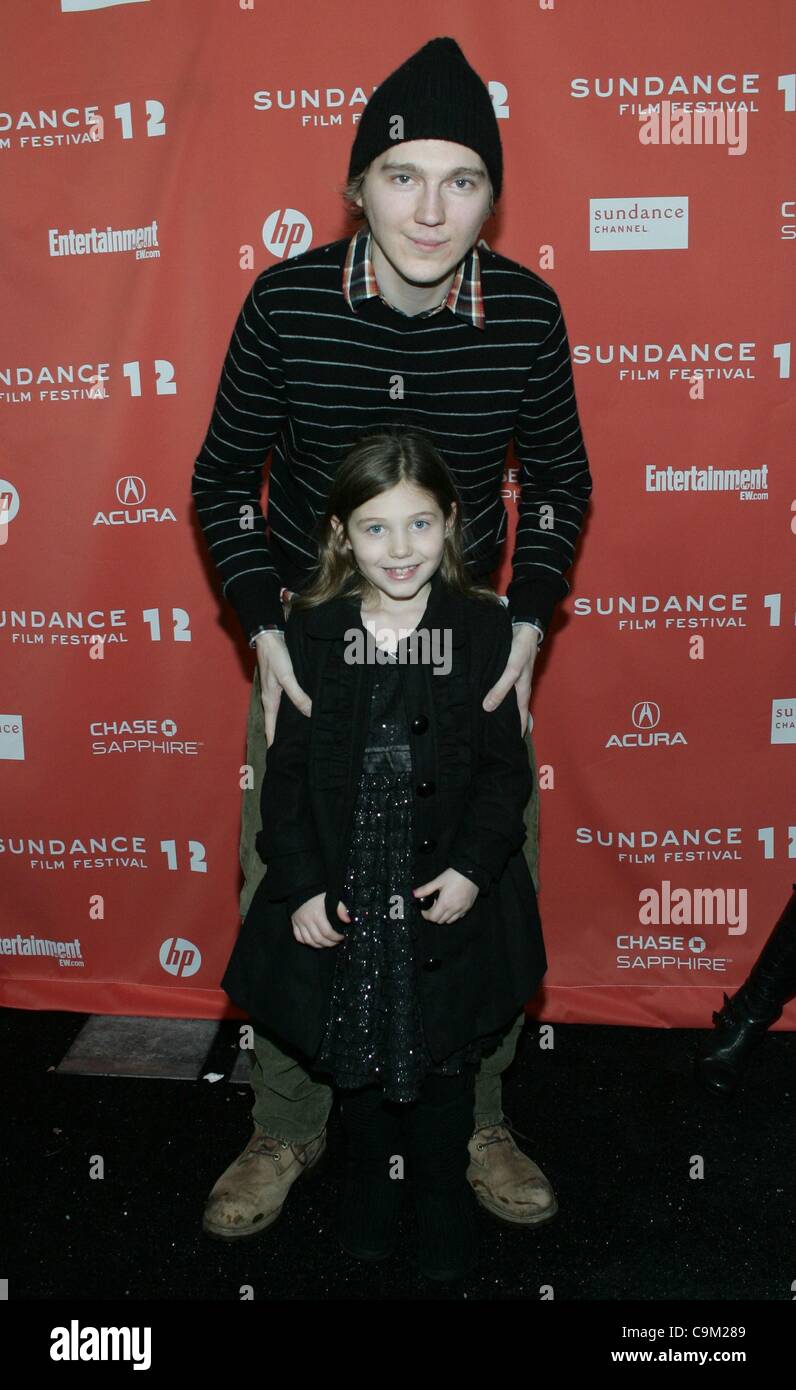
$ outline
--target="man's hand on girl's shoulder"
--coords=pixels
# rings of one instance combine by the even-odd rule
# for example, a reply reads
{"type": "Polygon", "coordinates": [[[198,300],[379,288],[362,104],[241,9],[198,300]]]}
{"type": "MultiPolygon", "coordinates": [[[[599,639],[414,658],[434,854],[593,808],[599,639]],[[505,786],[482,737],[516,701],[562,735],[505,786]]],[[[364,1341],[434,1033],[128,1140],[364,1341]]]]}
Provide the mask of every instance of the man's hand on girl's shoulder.
{"type": "Polygon", "coordinates": [[[280,630],[260,633],[254,641],[259,670],[267,746],[273,743],[280,700],[283,691],[302,714],[309,718],[312,711],[312,700],[298,683],[284,635],[280,630]]]}
{"type": "Polygon", "coordinates": [[[512,646],[507,663],[498,681],[487,693],[482,703],[482,708],[489,713],[498,707],[511,689],[515,687],[523,737],[526,728],[531,690],[533,669],[540,642],[539,631],[528,623],[512,626],[512,646]]]}

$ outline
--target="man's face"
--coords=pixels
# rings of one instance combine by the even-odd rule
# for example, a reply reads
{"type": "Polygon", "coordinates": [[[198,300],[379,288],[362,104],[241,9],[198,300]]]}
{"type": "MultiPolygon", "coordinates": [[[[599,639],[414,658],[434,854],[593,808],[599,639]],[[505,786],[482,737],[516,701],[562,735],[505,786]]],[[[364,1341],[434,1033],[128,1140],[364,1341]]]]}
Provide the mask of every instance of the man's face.
{"type": "Polygon", "coordinates": [[[443,140],[424,139],[400,143],[382,153],[369,167],[357,203],[365,212],[374,240],[389,263],[409,283],[429,286],[445,278],[475,243],[490,209],[491,187],[486,168],[480,156],[467,147],[443,140]]]}

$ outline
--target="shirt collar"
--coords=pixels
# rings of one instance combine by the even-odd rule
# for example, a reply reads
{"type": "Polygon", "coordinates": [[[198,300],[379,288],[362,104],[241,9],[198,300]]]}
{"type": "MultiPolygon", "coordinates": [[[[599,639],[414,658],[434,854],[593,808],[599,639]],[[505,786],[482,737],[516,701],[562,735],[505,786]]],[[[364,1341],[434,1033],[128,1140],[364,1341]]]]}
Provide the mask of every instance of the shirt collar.
{"type": "MultiPolygon", "coordinates": [[[[447,308],[480,329],[485,327],[485,310],[481,283],[480,262],[477,246],[473,246],[459,266],[446,300],[434,308],[412,317],[427,318],[447,308]]],[[[343,269],[343,293],[349,307],[355,312],[361,302],[376,295],[381,296],[371,256],[372,236],[369,227],[361,227],[351,239],[343,269]]]]}

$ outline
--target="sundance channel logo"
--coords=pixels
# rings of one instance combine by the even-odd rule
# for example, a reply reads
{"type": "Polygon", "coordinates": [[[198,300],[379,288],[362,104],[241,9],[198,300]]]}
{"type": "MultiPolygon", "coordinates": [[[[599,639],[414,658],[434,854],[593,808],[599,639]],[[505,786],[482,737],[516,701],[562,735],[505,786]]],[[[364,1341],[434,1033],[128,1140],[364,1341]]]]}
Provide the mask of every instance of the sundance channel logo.
{"type": "Polygon", "coordinates": [[[771,713],[771,744],[796,744],[796,698],[773,699],[771,713]]]}

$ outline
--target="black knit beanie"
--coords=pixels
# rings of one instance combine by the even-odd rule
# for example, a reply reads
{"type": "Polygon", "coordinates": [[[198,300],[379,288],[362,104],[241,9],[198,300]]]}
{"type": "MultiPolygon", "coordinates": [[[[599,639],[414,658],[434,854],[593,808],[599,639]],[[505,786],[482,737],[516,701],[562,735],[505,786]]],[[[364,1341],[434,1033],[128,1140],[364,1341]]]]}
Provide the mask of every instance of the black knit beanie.
{"type": "Polygon", "coordinates": [[[491,180],[495,203],[499,197],[502,185],[502,150],[498,123],[487,86],[467,61],[455,39],[440,37],[428,42],[378,85],[364,108],[352,149],[348,177],[355,177],[385,150],[401,143],[421,139],[445,140],[471,148],[482,158],[491,180]],[[394,120],[399,115],[403,122],[402,133],[396,137],[394,120]]]}

